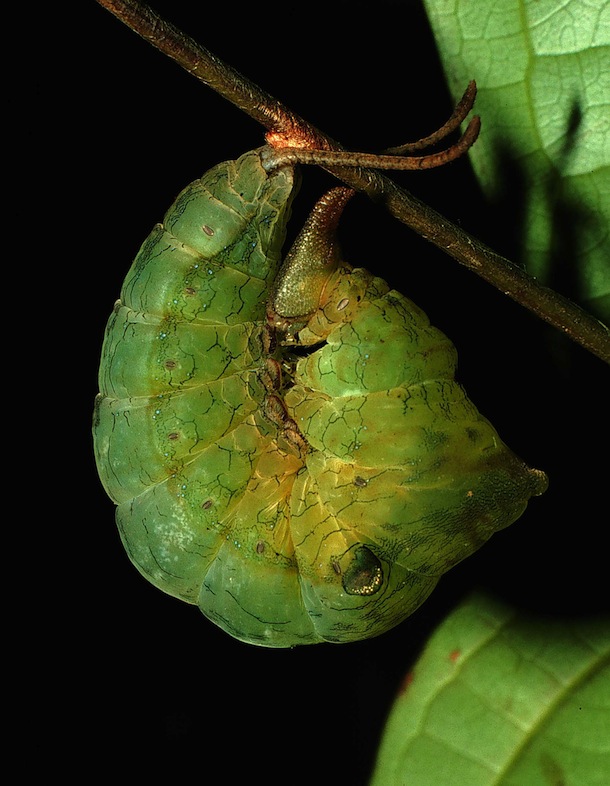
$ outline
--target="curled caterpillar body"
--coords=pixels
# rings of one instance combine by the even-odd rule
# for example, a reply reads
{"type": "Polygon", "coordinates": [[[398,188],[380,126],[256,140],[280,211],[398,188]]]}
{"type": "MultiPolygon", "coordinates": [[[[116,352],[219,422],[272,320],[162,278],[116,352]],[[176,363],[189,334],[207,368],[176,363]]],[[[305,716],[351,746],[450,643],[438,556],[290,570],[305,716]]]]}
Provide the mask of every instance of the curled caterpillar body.
{"type": "Polygon", "coordinates": [[[103,347],[94,420],[94,443],[99,473],[107,493],[117,503],[117,521],[126,550],[137,568],[159,589],[198,606],[207,617],[240,640],[273,648],[326,641],[342,643],[378,635],[402,621],[424,601],[444,573],[521,515],[530,497],[547,487],[544,473],[527,468],[504,444],[455,380],[456,349],[413,303],[367,271],[344,264],[334,240],[334,227],[306,228],[281,269],[280,253],[296,185],[294,169],[286,165],[266,172],[258,150],[219,165],[186,188],[145,241],[128,274],[108,325],[103,347]]]}

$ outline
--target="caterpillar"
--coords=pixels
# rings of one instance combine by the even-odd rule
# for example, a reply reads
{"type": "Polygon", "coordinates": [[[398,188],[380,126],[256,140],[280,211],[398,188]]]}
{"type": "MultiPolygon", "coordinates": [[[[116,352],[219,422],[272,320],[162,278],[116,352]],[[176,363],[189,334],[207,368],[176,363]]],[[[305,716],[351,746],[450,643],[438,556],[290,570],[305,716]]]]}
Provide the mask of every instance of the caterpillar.
{"type": "Polygon", "coordinates": [[[544,492],[548,480],[542,471],[531,469],[512,453],[455,380],[456,349],[417,306],[378,277],[344,262],[336,238],[336,225],[351,192],[340,186],[322,197],[282,264],[281,252],[298,178],[294,165],[265,166],[265,146],[214,167],[185,188],[142,245],[126,277],[104,336],[93,424],[94,448],[100,479],[116,508],[117,525],[130,560],[156,588],[199,607],[205,616],[240,641],[268,647],[350,642],[382,634],[404,620],[429,596],[442,575],[522,514],[530,497],[544,492]]]}

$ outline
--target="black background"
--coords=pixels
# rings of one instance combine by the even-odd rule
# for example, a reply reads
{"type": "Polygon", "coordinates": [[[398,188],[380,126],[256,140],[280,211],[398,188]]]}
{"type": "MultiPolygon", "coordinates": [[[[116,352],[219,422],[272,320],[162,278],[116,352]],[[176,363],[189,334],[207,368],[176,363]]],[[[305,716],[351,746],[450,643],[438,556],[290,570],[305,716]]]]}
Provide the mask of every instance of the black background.
{"type": "MultiPolygon", "coordinates": [[[[107,317],[137,248],[183,186],[216,163],[263,144],[262,129],[131,32],[95,2],[87,0],[66,20],[49,57],[58,66],[27,79],[30,97],[41,106],[40,118],[23,132],[30,145],[49,139],[46,150],[48,213],[62,240],[42,267],[44,286],[57,288],[40,340],[52,342],[44,441],[65,446],[65,459],[45,453],[49,477],[56,478],[54,501],[62,520],[47,548],[42,599],[38,595],[34,624],[41,662],[56,664],[40,670],[50,698],[33,697],[27,710],[34,724],[45,704],[52,718],[39,725],[35,739],[53,738],[58,770],[127,775],[241,784],[367,784],[386,715],[403,678],[430,632],[465,594],[479,587],[532,613],[562,617],[607,610],[607,441],[609,369],[361,197],[352,201],[343,219],[342,238],[347,260],[369,268],[413,299],[458,346],[459,375],[470,396],[515,452],[550,476],[550,487],[511,528],[495,536],[482,551],[447,574],[429,601],[405,623],[378,639],[342,646],[323,645],[287,651],[264,650],[234,641],[190,607],[150,587],[126,559],[113,522],[113,507],[99,484],[92,456],[90,425],[100,348],[107,317]],[[40,619],[50,619],[53,633],[40,633],[40,619]]],[[[427,134],[446,119],[452,107],[425,16],[418,1],[330,2],[311,8],[301,5],[182,2],[153,2],[161,14],[303,116],[351,149],[376,150],[427,134]]],[[[502,205],[486,206],[465,159],[439,172],[395,174],[397,181],[500,252],[518,258],[521,194],[515,179],[502,205]]],[[[304,184],[294,209],[290,232],[295,233],[314,200],[333,180],[314,168],[304,170],[304,184]]],[[[39,516],[41,535],[47,518],[39,516]]]]}

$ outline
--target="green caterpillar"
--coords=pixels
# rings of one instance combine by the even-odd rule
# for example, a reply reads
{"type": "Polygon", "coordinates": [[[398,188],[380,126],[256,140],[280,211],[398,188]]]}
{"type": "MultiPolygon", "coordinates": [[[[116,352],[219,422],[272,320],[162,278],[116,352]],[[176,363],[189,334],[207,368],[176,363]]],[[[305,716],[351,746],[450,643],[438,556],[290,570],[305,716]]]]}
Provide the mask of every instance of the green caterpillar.
{"type": "Polygon", "coordinates": [[[425,600],[443,574],[520,516],[530,496],[544,492],[547,476],[524,465],[504,444],[454,380],[456,353],[452,344],[412,302],[363,269],[353,269],[342,261],[333,232],[349,192],[339,187],[321,200],[280,270],[281,248],[297,181],[293,166],[278,166],[267,172],[264,147],[215,167],[186,188],[145,241],[128,274],[107,327],[102,353],[93,429],[97,464],[103,485],[117,506],[117,523],[132,563],[159,589],[198,606],[209,619],[240,640],[273,648],[321,642],[348,642],[379,635],[402,621],[425,600]]]}

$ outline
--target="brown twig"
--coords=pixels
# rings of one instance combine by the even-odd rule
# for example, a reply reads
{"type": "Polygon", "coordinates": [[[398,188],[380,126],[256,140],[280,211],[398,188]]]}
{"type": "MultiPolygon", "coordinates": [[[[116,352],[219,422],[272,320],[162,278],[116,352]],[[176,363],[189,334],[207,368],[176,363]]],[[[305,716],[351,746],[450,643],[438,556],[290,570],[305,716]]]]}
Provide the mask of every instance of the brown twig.
{"type": "Polygon", "coordinates": [[[393,147],[386,148],[383,153],[387,155],[402,155],[431,147],[458,129],[460,125],[465,119],[473,107],[477,90],[475,81],[473,80],[469,84],[464,94],[456,106],[452,114],[446,123],[431,134],[414,142],[408,143],[393,147]]]}
{"type": "MultiPolygon", "coordinates": [[[[480,118],[473,117],[462,137],[454,144],[444,150],[419,156],[379,154],[357,153],[340,150],[312,150],[295,147],[286,148],[274,146],[272,152],[266,158],[266,165],[272,168],[279,163],[306,164],[314,164],[330,170],[345,166],[363,168],[369,167],[378,170],[424,170],[442,166],[455,160],[464,154],[476,140],[480,129],[480,118]]],[[[267,139],[275,137],[275,134],[268,134],[267,139]]]]}
{"type": "MultiPolygon", "coordinates": [[[[365,193],[373,200],[384,205],[391,214],[475,273],[604,361],[610,364],[610,329],[570,300],[543,286],[520,268],[462,230],[379,172],[370,169],[324,165],[337,177],[352,188],[365,193]]],[[[307,150],[343,150],[339,144],[289,109],[172,25],[159,17],[151,8],[135,0],[96,0],[133,30],[179,64],[187,71],[257,121],[272,134],[274,147],[289,147],[307,150]]],[[[434,142],[447,134],[442,129],[432,135],[434,142]]],[[[399,151],[418,149],[404,145],[399,151]]],[[[455,111],[460,116],[460,104],[455,111]]]]}

